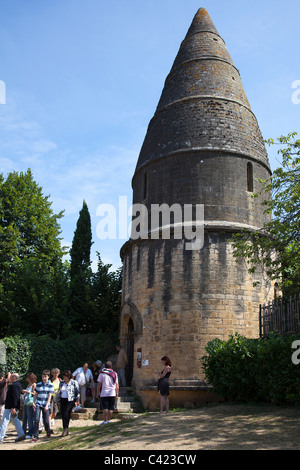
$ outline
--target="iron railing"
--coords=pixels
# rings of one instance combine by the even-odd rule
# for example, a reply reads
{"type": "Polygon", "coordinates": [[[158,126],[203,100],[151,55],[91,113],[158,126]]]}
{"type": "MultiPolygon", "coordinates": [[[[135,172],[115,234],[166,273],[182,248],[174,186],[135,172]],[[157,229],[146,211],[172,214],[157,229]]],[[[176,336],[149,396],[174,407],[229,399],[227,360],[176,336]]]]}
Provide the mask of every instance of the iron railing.
{"type": "Polygon", "coordinates": [[[269,336],[271,332],[276,335],[285,334],[292,334],[300,332],[300,294],[287,298],[280,298],[268,303],[269,304],[260,305],[259,319],[260,337],[265,338],[269,336]]]}

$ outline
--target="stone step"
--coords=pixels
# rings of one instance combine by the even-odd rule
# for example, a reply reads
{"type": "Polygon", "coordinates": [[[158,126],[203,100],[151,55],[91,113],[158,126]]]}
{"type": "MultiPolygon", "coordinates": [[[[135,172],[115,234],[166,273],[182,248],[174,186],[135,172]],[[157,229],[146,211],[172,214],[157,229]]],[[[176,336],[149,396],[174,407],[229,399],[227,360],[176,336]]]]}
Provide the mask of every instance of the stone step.
{"type": "Polygon", "coordinates": [[[131,396],[119,396],[117,399],[117,401],[126,402],[131,402],[131,403],[135,402],[135,397],[131,396]]]}
{"type": "Polygon", "coordinates": [[[134,391],[132,387],[120,387],[119,390],[119,397],[127,396],[128,397],[133,395],[134,391]]]}
{"type": "Polygon", "coordinates": [[[130,402],[120,402],[120,401],[116,403],[115,408],[117,411],[122,412],[126,412],[133,411],[132,403],[130,402]]]}
{"type": "Polygon", "coordinates": [[[92,402],[88,400],[88,401],[85,402],[85,406],[88,408],[96,408],[96,409],[100,407],[100,401],[97,401],[92,403],[92,402]]]}
{"type": "MultiPolygon", "coordinates": [[[[100,403],[98,407],[97,406],[89,408],[83,408],[71,414],[71,419],[75,420],[79,420],[81,419],[86,420],[95,418],[97,420],[102,418],[102,411],[100,408],[100,403]]],[[[137,403],[130,401],[121,401],[117,400],[115,409],[113,413],[120,416],[134,413],[138,405],[137,403]]]]}
{"type": "MultiPolygon", "coordinates": [[[[135,398],[133,397],[129,397],[121,396],[123,397],[118,397],[115,402],[116,404],[116,406],[122,406],[122,404],[132,404],[134,407],[135,403],[135,398]]],[[[91,401],[87,401],[86,403],[85,401],[85,409],[97,409],[101,407],[100,405],[100,401],[97,401],[92,403],[91,401]]]]}
{"type": "MultiPolygon", "coordinates": [[[[131,413],[138,409],[139,405],[136,401],[134,394],[134,391],[132,387],[120,387],[119,391],[119,395],[115,402],[115,408],[114,413],[131,413]]],[[[90,410],[90,414],[96,416],[102,413],[100,402],[100,399],[92,403],[91,399],[88,399],[85,403],[85,407],[77,412],[79,416],[73,419],[87,419],[91,416],[86,414],[86,410],[90,410]]],[[[74,413],[71,415],[75,415],[74,413]]]]}
{"type": "Polygon", "coordinates": [[[71,419],[74,420],[87,419],[85,420],[90,419],[90,417],[89,413],[81,413],[73,412],[75,413],[71,413],[71,419]]]}
{"type": "Polygon", "coordinates": [[[82,419],[92,419],[95,414],[96,409],[82,408],[78,410],[71,413],[71,419],[77,420],[82,419]]]}

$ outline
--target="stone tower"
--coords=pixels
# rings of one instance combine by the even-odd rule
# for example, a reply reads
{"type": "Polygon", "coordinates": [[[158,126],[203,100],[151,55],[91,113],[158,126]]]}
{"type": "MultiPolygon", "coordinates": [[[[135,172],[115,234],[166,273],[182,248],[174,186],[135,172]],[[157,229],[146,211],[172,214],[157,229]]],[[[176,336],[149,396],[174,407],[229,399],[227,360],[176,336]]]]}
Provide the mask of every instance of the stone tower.
{"type": "MultiPolygon", "coordinates": [[[[242,229],[260,228],[265,221],[261,199],[252,199],[252,193],[258,189],[257,178],[268,178],[271,172],[263,140],[256,118],[251,109],[242,84],[240,75],[225,45],[206,10],[202,7],[197,13],[183,42],[166,81],[157,109],[149,125],[133,178],[133,204],[143,204],[150,214],[153,205],[204,205],[204,243],[199,250],[187,250],[184,237],[174,239],[175,227],[173,219],[169,239],[149,225],[148,237],[132,237],[121,249],[124,272],[120,340],[130,357],[129,380],[147,407],[157,406],[159,398],[155,385],[157,377],[152,370],[160,367],[160,358],[166,354],[172,359],[173,369],[170,380],[172,404],[197,403],[203,399],[205,384],[200,360],[207,342],[215,338],[225,339],[236,332],[249,337],[258,337],[258,317],[259,305],[271,297],[270,287],[263,282],[257,287],[253,287],[253,279],[248,273],[246,263],[234,259],[231,241],[232,235],[242,229]]],[[[165,228],[161,220],[160,229],[165,228]]]]}

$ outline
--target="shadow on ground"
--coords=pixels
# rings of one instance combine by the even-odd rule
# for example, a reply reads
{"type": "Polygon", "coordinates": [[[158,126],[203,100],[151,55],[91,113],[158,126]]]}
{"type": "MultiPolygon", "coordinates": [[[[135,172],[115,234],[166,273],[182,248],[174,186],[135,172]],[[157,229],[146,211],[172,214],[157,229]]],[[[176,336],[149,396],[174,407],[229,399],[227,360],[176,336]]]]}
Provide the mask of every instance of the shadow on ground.
{"type": "Polygon", "coordinates": [[[221,405],[161,415],[157,413],[150,413],[124,423],[117,422],[102,426],[96,425],[84,428],[70,430],[70,436],[66,438],[52,438],[51,441],[42,446],[38,445],[36,449],[101,450],[241,450],[295,450],[300,449],[298,438],[300,427],[299,423],[300,413],[300,408],[286,408],[264,405],[235,405],[223,404],[221,405]]]}

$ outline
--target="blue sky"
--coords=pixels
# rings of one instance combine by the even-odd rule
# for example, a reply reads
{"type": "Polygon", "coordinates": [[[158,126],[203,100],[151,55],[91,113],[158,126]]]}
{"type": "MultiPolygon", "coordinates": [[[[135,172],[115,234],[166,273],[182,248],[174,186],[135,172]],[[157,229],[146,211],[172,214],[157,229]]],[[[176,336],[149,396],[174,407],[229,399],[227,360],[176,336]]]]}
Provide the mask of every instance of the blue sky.
{"type": "MultiPolygon", "coordinates": [[[[0,172],[32,170],[35,178],[53,203],[55,213],[65,209],[65,215],[61,222],[64,244],[71,244],[79,213],[84,198],[91,212],[94,245],[92,259],[99,250],[103,260],[116,268],[121,265],[119,251],[125,240],[98,240],[96,230],[100,218],[95,214],[99,204],[112,204],[118,207],[118,196],[127,196],[130,205],[132,200],[131,181],[148,124],[154,113],[167,75],[193,18],[199,7],[206,7],[241,74],[244,87],[252,108],[257,117],[264,138],[276,137],[294,130],[299,132],[300,105],[292,104],[292,83],[300,78],[299,43],[300,0],[271,1],[265,0],[247,2],[228,0],[197,1],[193,0],[80,0],[0,0],[0,79],[6,83],[6,104],[0,104],[0,172]]],[[[270,151],[269,158],[273,169],[278,165],[275,151],[270,151]]]]}

